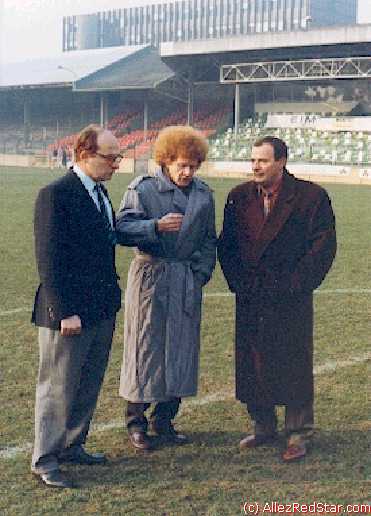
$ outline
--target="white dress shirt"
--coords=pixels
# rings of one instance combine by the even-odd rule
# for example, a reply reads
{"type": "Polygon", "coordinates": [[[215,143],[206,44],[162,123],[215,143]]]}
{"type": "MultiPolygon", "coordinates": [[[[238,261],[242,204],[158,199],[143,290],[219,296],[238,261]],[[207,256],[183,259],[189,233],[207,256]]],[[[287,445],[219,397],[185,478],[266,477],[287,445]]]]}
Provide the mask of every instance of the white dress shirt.
{"type": "MultiPolygon", "coordinates": [[[[84,173],[78,165],[74,164],[73,170],[78,177],[79,178],[93,200],[99,212],[100,209],[97,192],[93,189],[97,183],[90,177],[84,173]]],[[[109,201],[101,188],[102,197],[104,201],[109,219],[110,220],[111,228],[113,228],[113,220],[112,209],[109,201]]]]}

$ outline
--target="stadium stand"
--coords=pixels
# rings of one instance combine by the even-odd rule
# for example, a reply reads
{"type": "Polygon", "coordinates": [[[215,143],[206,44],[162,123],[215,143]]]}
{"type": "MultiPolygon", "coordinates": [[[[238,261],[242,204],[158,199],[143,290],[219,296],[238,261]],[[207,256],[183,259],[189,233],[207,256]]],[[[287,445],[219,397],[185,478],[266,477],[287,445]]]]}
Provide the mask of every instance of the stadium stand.
{"type": "MultiPolygon", "coordinates": [[[[185,112],[178,111],[169,113],[151,122],[147,131],[139,128],[142,123],[142,114],[138,111],[135,110],[131,111],[123,111],[112,117],[108,122],[107,127],[114,132],[119,141],[120,147],[126,158],[148,158],[151,156],[152,146],[160,130],[165,127],[171,125],[187,124],[187,116],[185,112]]],[[[229,112],[229,108],[225,106],[215,110],[210,105],[201,109],[195,111],[193,125],[203,132],[206,137],[210,137],[215,134],[217,130],[221,130],[226,127],[229,112]]],[[[71,155],[73,147],[78,131],[55,140],[46,147],[50,153],[61,147],[65,147],[71,155]]]]}
{"type": "MultiPolygon", "coordinates": [[[[246,160],[250,155],[252,145],[255,140],[269,134],[284,139],[288,144],[290,151],[290,161],[309,162],[333,164],[355,164],[362,165],[371,163],[371,132],[365,131],[335,131],[323,130],[315,128],[267,127],[266,123],[268,113],[263,113],[247,119],[241,125],[237,137],[231,127],[217,134],[210,143],[209,159],[216,160],[246,160]]],[[[308,117],[313,116],[309,114],[301,114],[308,117]]]]}

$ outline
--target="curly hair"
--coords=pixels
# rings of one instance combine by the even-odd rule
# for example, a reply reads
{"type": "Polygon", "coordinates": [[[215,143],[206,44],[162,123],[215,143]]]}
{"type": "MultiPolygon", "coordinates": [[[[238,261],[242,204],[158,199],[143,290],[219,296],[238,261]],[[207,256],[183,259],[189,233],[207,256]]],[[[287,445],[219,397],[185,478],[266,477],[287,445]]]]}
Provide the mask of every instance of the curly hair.
{"type": "Polygon", "coordinates": [[[190,126],[170,126],[160,131],[154,146],[154,158],[157,164],[163,167],[168,165],[173,162],[179,157],[181,157],[196,161],[200,164],[205,161],[208,150],[208,144],[206,138],[197,130],[190,126]]]}
{"type": "Polygon", "coordinates": [[[91,154],[94,154],[98,149],[98,145],[97,140],[100,133],[104,132],[104,128],[95,124],[91,124],[84,128],[79,134],[74,146],[74,150],[75,160],[78,161],[81,159],[81,154],[83,151],[87,151],[91,154]]]}

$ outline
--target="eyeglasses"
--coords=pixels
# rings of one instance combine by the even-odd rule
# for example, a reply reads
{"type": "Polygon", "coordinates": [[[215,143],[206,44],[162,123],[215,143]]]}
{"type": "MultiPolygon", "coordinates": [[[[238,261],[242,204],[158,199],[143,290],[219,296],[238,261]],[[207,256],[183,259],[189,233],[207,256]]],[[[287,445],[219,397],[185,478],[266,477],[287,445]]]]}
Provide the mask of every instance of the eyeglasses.
{"type": "Polygon", "coordinates": [[[111,163],[119,164],[122,160],[123,159],[123,155],[121,154],[111,155],[107,155],[96,152],[95,154],[101,157],[111,163]]]}

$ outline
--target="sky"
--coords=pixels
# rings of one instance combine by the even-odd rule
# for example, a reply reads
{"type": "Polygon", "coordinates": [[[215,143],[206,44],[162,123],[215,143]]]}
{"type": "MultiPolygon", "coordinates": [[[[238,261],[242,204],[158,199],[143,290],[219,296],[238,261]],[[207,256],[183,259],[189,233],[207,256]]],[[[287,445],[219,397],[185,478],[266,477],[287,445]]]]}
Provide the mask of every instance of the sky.
{"type": "MultiPolygon", "coordinates": [[[[54,56],[62,51],[62,17],[68,15],[93,13],[102,10],[159,3],[158,0],[23,0],[0,0],[0,62],[5,63],[54,56]]],[[[359,0],[359,22],[364,23],[371,23],[371,0],[359,0]]]]}

